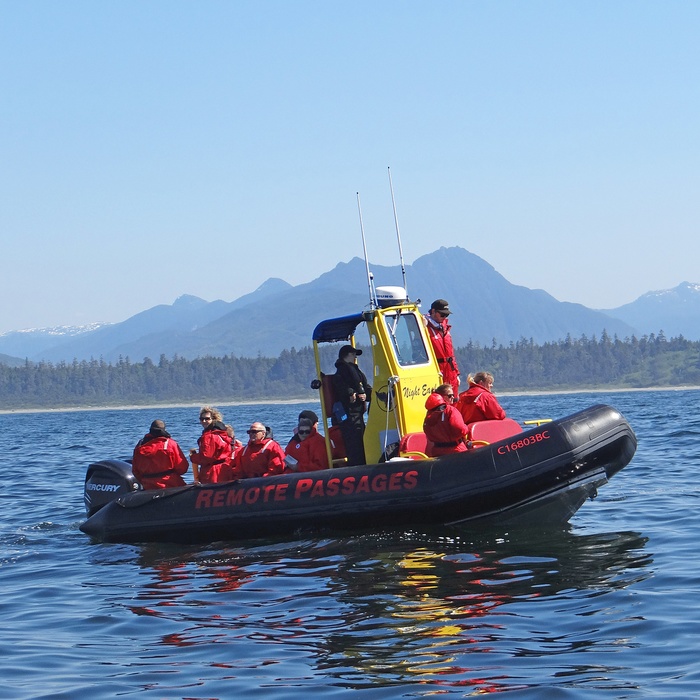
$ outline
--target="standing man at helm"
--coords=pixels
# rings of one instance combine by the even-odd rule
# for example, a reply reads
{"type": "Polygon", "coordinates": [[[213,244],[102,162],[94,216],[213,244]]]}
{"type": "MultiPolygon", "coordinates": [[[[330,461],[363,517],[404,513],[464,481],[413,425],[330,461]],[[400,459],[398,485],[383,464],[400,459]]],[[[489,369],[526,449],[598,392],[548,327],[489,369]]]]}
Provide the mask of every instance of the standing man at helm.
{"type": "Polygon", "coordinates": [[[451,313],[448,302],[443,299],[437,299],[432,304],[428,313],[423,316],[434,350],[444,382],[452,385],[455,395],[459,394],[459,386],[460,382],[459,369],[454,354],[452,338],[450,333],[451,327],[447,319],[451,313]]]}

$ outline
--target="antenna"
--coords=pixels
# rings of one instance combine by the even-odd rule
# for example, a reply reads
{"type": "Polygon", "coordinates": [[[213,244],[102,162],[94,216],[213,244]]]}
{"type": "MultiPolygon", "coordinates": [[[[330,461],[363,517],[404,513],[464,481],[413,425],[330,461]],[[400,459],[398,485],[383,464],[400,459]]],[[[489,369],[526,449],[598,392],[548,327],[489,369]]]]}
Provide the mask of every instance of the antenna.
{"type": "Polygon", "coordinates": [[[407,296],[407,290],[406,275],[403,257],[402,247],[397,214],[390,168],[387,167],[391,194],[394,217],[397,236],[403,284],[407,296]]]}
{"type": "Polygon", "coordinates": [[[364,228],[361,209],[359,192],[357,192],[357,199],[359,218],[362,237],[363,250],[365,262],[370,301],[370,308],[374,309],[379,305],[376,299],[376,295],[373,290],[373,276],[369,268],[364,228]]]}

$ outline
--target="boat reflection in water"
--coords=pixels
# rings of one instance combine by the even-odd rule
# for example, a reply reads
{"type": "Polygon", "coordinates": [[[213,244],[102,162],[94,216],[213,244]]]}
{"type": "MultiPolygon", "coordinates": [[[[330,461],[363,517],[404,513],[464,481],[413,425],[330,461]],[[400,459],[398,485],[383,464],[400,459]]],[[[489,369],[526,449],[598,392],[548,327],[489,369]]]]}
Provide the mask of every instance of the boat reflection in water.
{"type": "Polygon", "coordinates": [[[362,689],[422,683],[451,687],[471,686],[476,693],[522,688],[518,667],[536,667],[521,675],[536,684],[537,672],[550,688],[554,671],[563,687],[590,677],[599,688],[624,686],[624,671],[610,651],[626,645],[624,620],[615,620],[615,598],[635,582],[650,576],[651,557],[644,552],[646,539],[633,532],[577,535],[561,530],[481,538],[462,533],[450,537],[444,532],[387,532],[350,538],[270,544],[237,549],[172,548],[152,545],[141,550],[140,562],[147,580],[128,606],[135,614],[159,617],[164,627],[161,644],[202,649],[216,643],[217,651],[211,655],[177,656],[172,665],[196,663],[226,669],[232,678],[246,676],[263,665],[273,665],[272,676],[285,678],[285,659],[306,658],[309,670],[336,677],[340,687],[362,689]]]}

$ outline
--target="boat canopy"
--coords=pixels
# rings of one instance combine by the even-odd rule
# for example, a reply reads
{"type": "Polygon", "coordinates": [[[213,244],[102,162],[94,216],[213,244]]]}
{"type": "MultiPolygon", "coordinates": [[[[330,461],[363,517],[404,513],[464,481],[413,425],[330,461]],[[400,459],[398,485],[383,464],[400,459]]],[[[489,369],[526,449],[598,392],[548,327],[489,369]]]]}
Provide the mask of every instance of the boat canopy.
{"type": "Polygon", "coordinates": [[[321,321],[314,330],[312,337],[313,341],[321,343],[326,342],[337,342],[350,339],[354,334],[357,326],[366,319],[362,313],[321,321]]]}

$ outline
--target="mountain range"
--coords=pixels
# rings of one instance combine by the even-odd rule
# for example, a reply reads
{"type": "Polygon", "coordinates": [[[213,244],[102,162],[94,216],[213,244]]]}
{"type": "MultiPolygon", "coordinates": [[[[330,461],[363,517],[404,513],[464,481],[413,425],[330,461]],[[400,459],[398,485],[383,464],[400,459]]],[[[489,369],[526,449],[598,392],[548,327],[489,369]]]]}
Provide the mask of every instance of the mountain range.
{"type": "MultiPolygon", "coordinates": [[[[278,356],[283,350],[311,345],[311,333],[320,320],[359,312],[368,305],[369,295],[366,265],[359,257],[337,265],[309,283],[293,286],[278,278],[269,279],[253,292],[230,302],[205,300],[189,295],[180,296],[172,305],[159,305],[141,312],[123,322],[80,328],[58,328],[10,332],[0,335],[0,363],[15,364],[27,361],[69,362],[96,359],[114,362],[127,357],[133,362],[161,358],[235,355],[243,357],[278,356]]],[[[674,289],[647,293],[631,303],[614,309],[594,310],[579,304],[559,301],[546,292],[512,284],[483,259],[459,247],[441,248],[405,267],[407,293],[412,300],[422,300],[422,307],[426,312],[434,298],[448,299],[451,309],[452,336],[457,347],[473,342],[483,345],[508,344],[524,338],[539,343],[584,335],[600,337],[603,331],[621,338],[663,332],[668,338],[681,335],[690,340],[700,340],[700,284],[683,283],[674,289]]],[[[376,286],[404,286],[401,267],[370,266],[376,286]]]]}

